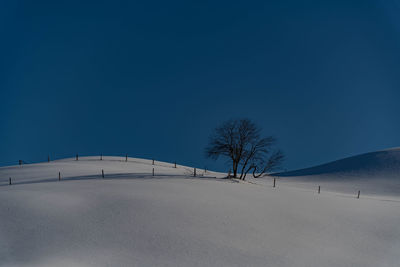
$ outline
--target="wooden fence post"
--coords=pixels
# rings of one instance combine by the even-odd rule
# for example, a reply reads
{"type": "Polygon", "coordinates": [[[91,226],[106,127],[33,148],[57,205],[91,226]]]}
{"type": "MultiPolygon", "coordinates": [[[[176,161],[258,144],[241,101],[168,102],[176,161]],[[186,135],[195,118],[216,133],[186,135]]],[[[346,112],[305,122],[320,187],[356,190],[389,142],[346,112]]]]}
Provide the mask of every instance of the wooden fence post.
{"type": "Polygon", "coordinates": [[[196,177],[196,168],[194,168],[194,177],[196,177]]]}
{"type": "Polygon", "coordinates": [[[152,165],[154,165],[154,159],[152,159],[152,165]]]}
{"type": "Polygon", "coordinates": [[[9,177],[9,185],[12,185],[11,177],[9,177]]]}
{"type": "Polygon", "coordinates": [[[154,176],[154,167],[152,170],[152,176],[154,176]]]}
{"type": "Polygon", "coordinates": [[[177,168],[176,164],[176,160],[174,163],[174,168],[177,168]]]}
{"type": "Polygon", "coordinates": [[[59,171],[58,179],[60,182],[61,179],[61,175],[59,171]]]}
{"type": "Polygon", "coordinates": [[[318,186],[318,194],[320,194],[320,188],[322,187],[318,186]]]}
{"type": "Polygon", "coordinates": [[[273,186],[275,189],[276,185],[276,178],[274,178],[273,182],[273,186]]]}
{"type": "Polygon", "coordinates": [[[360,189],[358,192],[357,199],[361,198],[360,197],[360,189]]]}
{"type": "Polygon", "coordinates": [[[104,178],[104,170],[102,168],[102,178],[104,178]]]}
{"type": "Polygon", "coordinates": [[[126,154],[126,160],[125,160],[127,163],[128,159],[128,154],[126,154]]]}

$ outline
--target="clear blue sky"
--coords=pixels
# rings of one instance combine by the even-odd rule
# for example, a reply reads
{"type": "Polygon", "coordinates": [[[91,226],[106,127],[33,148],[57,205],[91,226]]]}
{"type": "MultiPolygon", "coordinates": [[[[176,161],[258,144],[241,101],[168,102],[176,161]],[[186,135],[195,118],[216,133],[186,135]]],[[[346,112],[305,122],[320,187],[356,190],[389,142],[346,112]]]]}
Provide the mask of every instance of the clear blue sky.
{"type": "Polygon", "coordinates": [[[400,145],[400,1],[348,1],[280,1],[6,1],[0,2],[0,128],[0,165],[6,165],[21,159],[32,162],[46,160],[49,153],[52,157],[71,157],[78,153],[83,155],[116,154],[152,158],[223,170],[223,161],[215,163],[204,158],[204,147],[213,128],[226,119],[247,116],[263,127],[266,135],[275,135],[287,157],[285,164],[286,169],[301,168],[351,155],[400,145]]]}

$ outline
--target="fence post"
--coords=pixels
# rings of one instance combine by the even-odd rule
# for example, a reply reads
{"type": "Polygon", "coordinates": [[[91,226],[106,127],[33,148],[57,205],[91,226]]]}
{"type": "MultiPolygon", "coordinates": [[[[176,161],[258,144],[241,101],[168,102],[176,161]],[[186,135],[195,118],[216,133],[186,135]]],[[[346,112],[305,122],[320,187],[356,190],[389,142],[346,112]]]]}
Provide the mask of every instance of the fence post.
{"type": "Polygon", "coordinates": [[[154,167],[152,170],[152,176],[154,176],[154,167]]]}
{"type": "Polygon", "coordinates": [[[152,165],[154,165],[154,159],[152,159],[152,165]]]}
{"type": "Polygon", "coordinates": [[[9,185],[12,185],[11,177],[9,177],[9,185]]]}
{"type": "Polygon", "coordinates": [[[276,178],[274,178],[273,182],[273,186],[275,189],[276,185],[276,178]]]}
{"type": "Polygon", "coordinates": [[[205,169],[205,173],[207,173],[207,168],[205,167],[204,171],[205,169]]]}
{"type": "Polygon", "coordinates": [[[104,170],[102,168],[102,178],[104,178],[104,170]]]}
{"type": "Polygon", "coordinates": [[[61,175],[59,171],[58,179],[60,182],[61,179],[61,175]]]}
{"type": "Polygon", "coordinates": [[[196,177],[196,168],[194,168],[194,177],[196,177]]]}
{"type": "Polygon", "coordinates": [[[318,186],[318,194],[320,194],[320,188],[322,187],[318,186]]]}
{"type": "Polygon", "coordinates": [[[360,197],[360,189],[358,192],[357,199],[361,198],[360,197]]]}
{"type": "Polygon", "coordinates": [[[128,154],[126,154],[126,160],[125,160],[127,163],[128,159],[128,154]]]}
{"type": "Polygon", "coordinates": [[[174,163],[174,168],[178,168],[176,166],[176,160],[174,163]]]}
{"type": "Polygon", "coordinates": [[[76,154],[76,161],[78,161],[78,154],[76,154]]]}

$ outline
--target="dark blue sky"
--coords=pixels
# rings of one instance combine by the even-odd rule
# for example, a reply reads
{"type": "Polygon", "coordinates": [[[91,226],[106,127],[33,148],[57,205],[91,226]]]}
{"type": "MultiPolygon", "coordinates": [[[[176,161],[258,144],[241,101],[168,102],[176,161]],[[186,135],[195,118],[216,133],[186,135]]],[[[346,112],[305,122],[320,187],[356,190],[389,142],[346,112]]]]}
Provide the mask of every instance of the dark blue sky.
{"type": "Polygon", "coordinates": [[[224,162],[214,163],[205,159],[203,150],[212,129],[227,118],[248,117],[264,128],[266,135],[275,135],[287,156],[285,167],[289,169],[305,167],[351,155],[400,145],[400,19],[400,4],[397,0],[379,1],[283,1],[273,1],[108,1],[0,1],[0,99],[0,164],[5,165],[17,160],[38,161],[46,160],[49,153],[53,157],[70,157],[78,152],[83,155],[117,154],[160,159],[201,167],[205,165],[222,171],[224,162]]]}

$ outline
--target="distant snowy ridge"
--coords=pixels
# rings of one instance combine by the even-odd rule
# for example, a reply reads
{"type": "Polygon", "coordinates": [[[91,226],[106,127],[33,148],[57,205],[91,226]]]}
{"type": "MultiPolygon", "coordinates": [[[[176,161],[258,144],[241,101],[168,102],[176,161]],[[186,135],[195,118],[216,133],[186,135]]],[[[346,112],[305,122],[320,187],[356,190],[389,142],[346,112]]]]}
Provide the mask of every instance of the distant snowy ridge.
{"type": "Polygon", "coordinates": [[[313,167],[280,173],[274,174],[277,176],[298,176],[321,175],[343,174],[356,175],[361,174],[368,175],[366,174],[375,175],[384,174],[393,177],[400,177],[400,148],[393,148],[389,149],[367,153],[355,156],[349,157],[313,167]]]}
{"type": "Polygon", "coordinates": [[[325,190],[353,194],[359,190],[364,194],[400,196],[400,148],[389,149],[367,153],[342,159],[324,164],[308,168],[280,173],[272,174],[273,177],[278,177],[280,185],[284,183],[292,186],[309,188],[314,190],[320,186],[325,190]]]}

